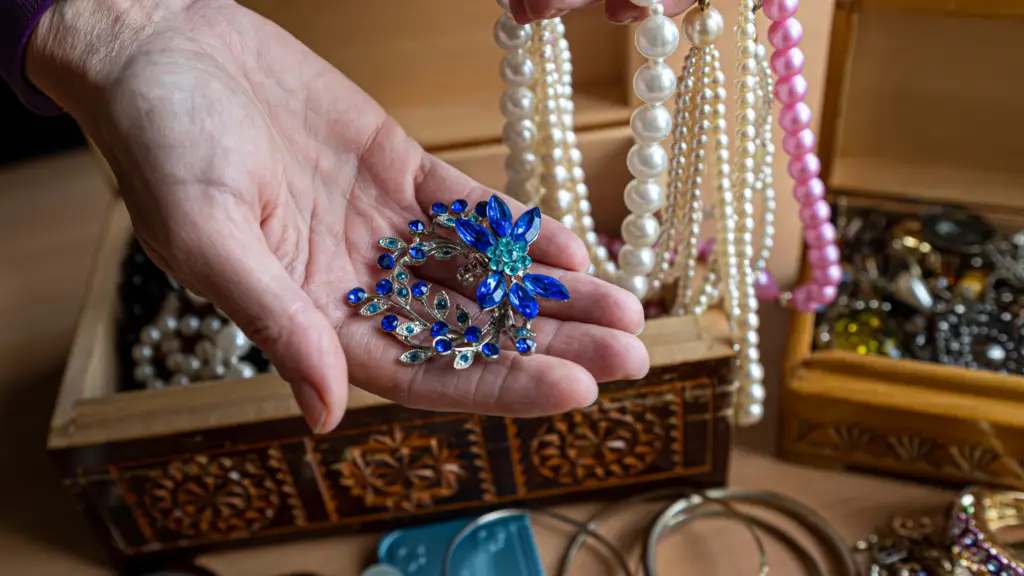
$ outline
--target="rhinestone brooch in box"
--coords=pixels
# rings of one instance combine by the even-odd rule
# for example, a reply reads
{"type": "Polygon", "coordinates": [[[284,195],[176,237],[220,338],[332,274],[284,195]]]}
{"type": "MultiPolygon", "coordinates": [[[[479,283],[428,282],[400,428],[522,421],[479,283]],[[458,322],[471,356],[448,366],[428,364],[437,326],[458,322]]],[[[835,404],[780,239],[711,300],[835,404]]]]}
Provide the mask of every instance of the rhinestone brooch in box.
{"type": "Polygon", "coordinates": [[[387,274],[374,287],[373,294],[362,288],[354,288],[347,295],[348,304],[359,307],[362,316],[384,315],[380,321],[381,330],[397,338],[410,348],[398,358],[405,364],[419,364],[435,356],[453,356],[455,369],[469,368],[479,354],[488,360],[499,357],[503,338],[507,338],[517,352],[526,355],[533,353],[536,345],[530,323],[540,312],[539,299],[566,301],[571,297],[564,284],[549,276],[529,273],[532,262],[528,248],[540,235],[541,213],[538,208],[530,209],[514,220],[508,206],[496,195],[487,202],[480,202],[471,211],[466,200],[457,200],[448,205],[438,203],[433,205],[430,225],[415,219],[408,226],[412,239],[410,244],[394,236],[379,239],[379,246],[385,250],[377,259],[377,266],[387,274]],[[475,295],[480,311],[472,315],[465,307],[451,299],[447,293],[413,277],[409,268],[425,264],[429,259],[448,260],[463,257],[467,262],[457,271],[457,280],[465,286],[476,286],[475,295]]]}

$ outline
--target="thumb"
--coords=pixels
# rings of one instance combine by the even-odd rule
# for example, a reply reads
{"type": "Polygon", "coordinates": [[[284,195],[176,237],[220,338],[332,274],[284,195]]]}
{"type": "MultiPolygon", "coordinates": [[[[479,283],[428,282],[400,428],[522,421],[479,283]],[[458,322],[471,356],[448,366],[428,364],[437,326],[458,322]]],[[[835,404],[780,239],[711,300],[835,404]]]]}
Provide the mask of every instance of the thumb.
{"type": "Polygon", "coordinates": [[[338,425],[344,412],[348,394],[347,363],[335,329],[302,288],[289,275],[283,266],[270,250],[259,230],[247,230],[245,224],[237,221],[214,228],[211,235],[198,242],[187,242],[187,257],[183,259],[188,265],[185,271],[179,266],[170,265],[184,272],[185,279],[236,323],[249,338],[267,355],[283,378],[290,383],[297,402],[310,428],[316,433],[329,431],[338,425]]]}

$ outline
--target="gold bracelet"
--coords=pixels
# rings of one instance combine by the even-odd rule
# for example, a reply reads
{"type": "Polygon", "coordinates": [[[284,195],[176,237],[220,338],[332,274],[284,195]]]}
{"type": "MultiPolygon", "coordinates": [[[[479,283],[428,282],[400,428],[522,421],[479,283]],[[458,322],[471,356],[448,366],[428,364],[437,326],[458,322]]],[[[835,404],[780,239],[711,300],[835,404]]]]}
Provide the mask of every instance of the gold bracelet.
{"type": "Polygon", "coordinates": [[[993,490],[974,486],[962,492],[953,508],[949,531],[952,543],[952,552],[961,565],[976,575],[993,576],[1024,576],[1024,564],[1010,548],[1003,535],[1014,528],[1024,530],[1024,492],[993,490]]]}

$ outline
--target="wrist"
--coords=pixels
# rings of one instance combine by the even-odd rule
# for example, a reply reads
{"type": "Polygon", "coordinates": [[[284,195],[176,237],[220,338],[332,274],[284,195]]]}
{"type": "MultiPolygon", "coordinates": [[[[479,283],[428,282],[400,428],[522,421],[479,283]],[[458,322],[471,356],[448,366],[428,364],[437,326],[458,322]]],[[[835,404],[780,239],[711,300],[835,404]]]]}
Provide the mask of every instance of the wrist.
{"type": "Polygon", "coordinates": [[[172,0],[58,0],[40,20],[26,47],[25,62],[25,73],[29,81],[37,88],[74,115],[102,95],[103,89],[117,74],[141,40],[154,31],[161,20],[176,11],[180,11],[188,2],[172,0]]]}

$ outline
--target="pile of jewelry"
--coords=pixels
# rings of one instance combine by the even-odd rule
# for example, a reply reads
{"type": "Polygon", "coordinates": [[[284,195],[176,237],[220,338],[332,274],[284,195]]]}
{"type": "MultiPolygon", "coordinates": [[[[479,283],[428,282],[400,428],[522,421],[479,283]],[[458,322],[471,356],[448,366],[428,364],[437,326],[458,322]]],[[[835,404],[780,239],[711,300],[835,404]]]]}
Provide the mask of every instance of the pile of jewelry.
{"type": "Polygon", "coordinates": [[[159,389],[169,386],[183,386],[193,382],[229,378],[248,378],[273,369],[265,355],[251,343],[238,327],[210,303],[183,288],[158,268],[146,255],[137,240],[133,239],[123,263],[119,291],[122,308],[118,323],[118,348],[121,365],[121,382],[124,389],[159,389]]]}
{"type": "Polygon", "coordinates": [[[915,212],[891,212],[845,208],[841,199],[835,220],[839,230],[842,262],[835,272],[843,277],[837,301],[817,314],[816,348],[835,348],[862,354],[907,358],[1012,374],[1024,374],[1021,348],[1024,344],[1024,230],[1004,235],[983,218],[959,207],[927,206],[915,212]]]}

